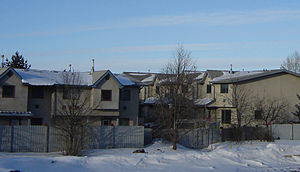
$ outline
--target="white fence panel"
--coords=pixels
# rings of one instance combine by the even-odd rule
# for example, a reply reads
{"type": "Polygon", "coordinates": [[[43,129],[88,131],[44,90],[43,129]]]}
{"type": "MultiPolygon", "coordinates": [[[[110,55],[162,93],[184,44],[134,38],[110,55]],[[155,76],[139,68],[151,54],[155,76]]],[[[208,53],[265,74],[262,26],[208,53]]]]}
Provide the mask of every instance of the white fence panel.
{"type": "Polygon", "coordinates": [[[300,124],[273,124],[271,127],[273,136],[275,139],[278,138],[286,140],[300,140],[300,124]]]}

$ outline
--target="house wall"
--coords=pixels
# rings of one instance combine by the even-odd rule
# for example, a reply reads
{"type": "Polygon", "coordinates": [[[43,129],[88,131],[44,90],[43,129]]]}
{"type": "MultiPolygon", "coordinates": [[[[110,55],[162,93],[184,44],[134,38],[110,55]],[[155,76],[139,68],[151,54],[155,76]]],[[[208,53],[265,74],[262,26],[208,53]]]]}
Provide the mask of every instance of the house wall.
{"type": "Polygon", "coordinates": [[[14,111],[23,112],[27,112],[27,105],[28,91],[28,87],[23,85],[22,84],[19,78],[14,74],[13,73],[10,77],[7,75],[3,77],[0,81],[0,110],[14,111]],[[15,97],[13,98],[6,98],[2,97],[2,86],[4,85],[14,85],[15,87],[15,97]]]}
{"type": "Polygon", "coordinates": [[[111,77],[107,80],[105,79],[94,88],[92,89],[91,100],[93,109],[107,109],[105,110],[111,109],[109,110],[113,109],[118,110],[119,108],[119,94],[120,94],[119,90],[119,86],[117,82],[111,77]],[[101,98],[101,90],[112,90],[112,100],[110,101],[102,101],[101,98]]]}
{"type": "Polygon", "coordinates": [[[43,98],[34,98],[32,97],[32,93],[33,89],[38,88],[36,87],[28,86],[28,91],[29,89],[28,96],[28,110],[32,112],[33,116],[31,117],[36,118],[43,118],[43,124],[50,124],[51,120],[51,109],[52,105],[51,104],[52,94],[54,89],[50,87],[43,87],[42,85],[43,91],[43,98]]]}
{"type": "MultiPolygon", "coordinates": [[[[286,116],[291,120],[295,120],[292,114],[295,110],[295,105],[298,101],[296,94],[300,94],[300,78],[290,74],[283,74],[270,77],[257,80],[253,80],[250,82],[245,82],[238,85],[239,88],[247,90],[250,94],[250,98],[254,104],[255,100],[255,97],[270,99],[278,99],[285,102],[289,105],[286,112],[286,116]]],[[[229,107],[232,107],[228,101],[228,97],[232,95],[232,84],[229,84],[229,88],[228,93],[220,93],[221,84],[214,84],[216,91],[216,102],[215,102],[209,106],[216,106],[218,107],[216,111],[218,121],[221,121],[222,115],[222,109],[231,109],[232,111],[231,116],[232,124],[236,124],[237,122],[235,118],[235,109],[229,107]]],[[[262,121],[256,120],[251,123],[253,125],[263,125],[262,121]]],[[[254,110],[256,109],[250,109],[252,110],[246,113],[249,115],[254,115],[254,110]]],[[[227,125],[223,125],[226,127],[227,125]]]]}
{"type": "Polygon", "coordinates": [[[130,122],[129,125],[138,125],[138,121],[139,105],[139,91],[138,87],[125,87],[122,89],[129,89],[130,91],[130,100],[128,101],[124,101],[120,100],[120,118],[129,118],[130,122]]]}

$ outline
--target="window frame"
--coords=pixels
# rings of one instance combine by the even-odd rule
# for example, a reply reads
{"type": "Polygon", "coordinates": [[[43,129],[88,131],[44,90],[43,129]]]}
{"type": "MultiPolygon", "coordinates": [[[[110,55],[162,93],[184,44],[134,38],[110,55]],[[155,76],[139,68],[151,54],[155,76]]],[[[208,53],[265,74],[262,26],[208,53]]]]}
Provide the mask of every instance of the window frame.
{"type": "Polygon", "coordinates": [[[102,126],[111,126],[112,124],[112,120],[108,119],[103,119],[102,122],[102,126]],[[106,123],[107,121],[107,125],[106,123]]]}
{"type": "Polygon", "coordinates": [[[211,84],[207,84],[206,91],[207,94],[211,94],[212,89],[212,85],[211,84]]]}
{"type": "Polygon", "coordinates": [[[119,126],[129,126],[130,124],[130,119],[128,118],[119,118],[119,126]],[[122,123],[121,122],[121,121],[124,122],[126,121],[126,124],[122,123]],[[122,121],[123,120],[125,121],[122,121]]]}
{"type": "Polygon", "coordinates": [[[221,86],[220,86],[220,93],[228,93],[228,89],[229,89],[229,84],[221,84],[221,86]],[[226,87],[225,86],[226,86],[226,87]],[[225,88],[224,88],[225,87],[225,88]]]}
{"type": "Polygon", "coordinates": [[[231,110],[224,110],[223,108],[222,113],[222,124],[231,124],[231,110]]]}
{"type": "MultiPolygon", "coordinates": [[[[2,97],[5,98],[15,98],[15,85],[3,85],[2,88],[2,97]],[[12,95],[7,94],[8,88],[12,88],[12,95]]],[[[10,94],[10,91],[9,92],[10,94]]]]}
{"type": "Polygon", "coordinates": [[[101,90],[101,101],[112,101],[112,90],[101,90]],[[111,98],[107,99],[103,97],[104,94],[103,93],[105,92],[110,92],[110,97],[111,98]]]}

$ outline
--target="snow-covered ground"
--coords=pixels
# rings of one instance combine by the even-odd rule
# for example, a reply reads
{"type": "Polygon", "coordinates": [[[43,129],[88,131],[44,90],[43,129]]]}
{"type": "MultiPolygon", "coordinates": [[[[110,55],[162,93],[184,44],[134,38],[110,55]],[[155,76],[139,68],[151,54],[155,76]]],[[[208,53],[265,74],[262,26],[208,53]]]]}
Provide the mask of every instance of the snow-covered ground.
{"type": "Polygon", "coordinates": [[[87,153],[87,156],[79,157],[62,156],[58,153],[0,153],[0,171],[7,172],[11,170],[19,170],[22,172],[64,172],[68,171],[72,172],[93,171],[120,171],[124,172],[131,171],[202,171],[217,171],[228,172],[239,171],[243,172],[252,171],[300,171],[300,141],[294,141],[282,140],[271,143],[255,141],[251,142],[245,142],[237,144],[229,142],[214,144],[212,153],[210,149],[194,150],[179,146],[178,150],[173,151],[170,145],[158,141],[144,149],[147,153],[133,154],[132,152],[137,149],[118,149],[94,150],[87,153]],[[232,143],[232,149],[229,147],[232,143]]]}

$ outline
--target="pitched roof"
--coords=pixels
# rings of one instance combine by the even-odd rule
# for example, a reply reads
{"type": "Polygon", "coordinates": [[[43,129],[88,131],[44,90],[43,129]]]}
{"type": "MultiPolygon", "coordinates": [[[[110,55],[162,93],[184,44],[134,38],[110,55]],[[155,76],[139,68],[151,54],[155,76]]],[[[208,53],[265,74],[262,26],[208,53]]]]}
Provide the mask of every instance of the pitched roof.
{"type": "Polygon", "coordinates": [[[296,73],[283,69],[278,69],[274,70],[269,70],[251,71],[242,71],[231,73],[233,74],[227,73],[219,77],[217,77],[210,81],[210,82],[215,83],[235,83],[252,80],[255,79],[260,79],[265,77],[272,76],[278,74],[290,74],[295,76],[300,77],[300,75],[296,73]]]}
{"type": "Polygon", "coordinates": [[[123,72],[124,76],[125,75],[132,80],[136,82],[139,82],[142,86],[142,83],[148,85],[153,83],[157,75],[157,73],[153,73],[139,72],[123,72]]]}
{"type": "Polygon", "coordinates": [[[199,99],[195,100],[195,105],[198,106],[203,107],[201,106],[206,106],[214,102],[215,100],[212,98],[201,98],[203,99],[199,99]]]}
{"type": "Polygon", "coordinates": [[[69,83],[66,83],[65,78],[66,75],[78,75],[79,79],[78,78],[78,83],[72,84],[71,85],[93,86],[91,85],[93,85],[101,79],[102,79],[104,75],[108,74],[108,73],[112,75],[121,86],[136,86],[139,84],[131,80],[124,75],[120,74],[113,74],[108,70],[96,71],[92,73],[88,72],[79,72],[57,71],[40,70],[34,69],[20,69],[8,68],[4,68],[0,70],[0,78],[4,76],[1,75],[3,75],[9,71],[11,71],[18,75],[18,76],[21,80],[22,83],[25,84],[37,86],[42,86],[63,85],[70,85],[69,83]]]}
{"type": "Polygon", "coordinates": [[[223,73],[229,73],[229,71],[221,70],[207,70],[206,72],[209,78],[213,79],[217,77],[219,77],[223,75],[225,74],[223,73]]]}

